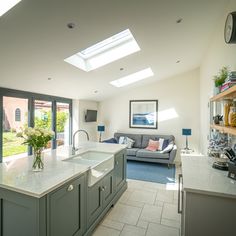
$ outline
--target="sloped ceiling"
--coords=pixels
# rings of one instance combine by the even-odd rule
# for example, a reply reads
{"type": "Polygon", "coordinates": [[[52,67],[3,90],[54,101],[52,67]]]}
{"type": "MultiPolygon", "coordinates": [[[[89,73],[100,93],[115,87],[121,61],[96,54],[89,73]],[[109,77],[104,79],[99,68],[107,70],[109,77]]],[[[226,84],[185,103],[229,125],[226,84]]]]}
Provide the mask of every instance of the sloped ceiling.
{"type": "Polygon", "coordinates": [[[199,67],[201,60],[208,45],[217,23],[229,0],[115,0],[23,0],[19,4],[0,18],[0,86],[17,89],[72,98],[83,99],[101,100],[125,90],[163,79],[199,67]],[[67,57],[117,33],[128,28],[130,29],[140,47],[141,51],[100,68],[90,72],[85,72],[62,61],[67,57]],[[114,88],[108,82],[148,67],[151,67],[155,75],[151,78],[123,88],[114,88]],[[73,29],[67,28],[68,22],[72,22],[77,26],[73,29]],[[184,19],[180,24],[175,23],[178,18],[184,19]],[[181,63],[176,63],[179,59],[181,63]]]}

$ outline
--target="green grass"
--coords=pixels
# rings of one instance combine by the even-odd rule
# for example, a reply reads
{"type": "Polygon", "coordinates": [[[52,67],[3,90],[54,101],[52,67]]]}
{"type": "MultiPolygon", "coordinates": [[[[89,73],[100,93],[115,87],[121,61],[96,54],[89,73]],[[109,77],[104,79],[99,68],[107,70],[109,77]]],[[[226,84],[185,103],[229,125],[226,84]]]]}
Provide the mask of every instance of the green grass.
{"type": "Polygon", "coordinates": [[[23,138],[16,137],[16,133],[12,132],[3,132],[3,157],[5,157],[10,156],[27,152],[27,145],[22,145],[22,144],[24,140],[23,138]]]}

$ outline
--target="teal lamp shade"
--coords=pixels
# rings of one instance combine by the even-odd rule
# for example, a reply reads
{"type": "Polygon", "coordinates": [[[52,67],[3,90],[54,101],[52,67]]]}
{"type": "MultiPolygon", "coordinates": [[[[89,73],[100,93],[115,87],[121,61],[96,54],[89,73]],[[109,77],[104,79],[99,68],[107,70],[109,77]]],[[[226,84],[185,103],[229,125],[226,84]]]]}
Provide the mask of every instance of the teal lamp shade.
{"type": "Polygon", "coordinates": [[[105,126],[104,125],[101,125],[97,126],[97,131],[100,132],[104,132],[105,130],[105,126]]]}
{"type": "Polygon", "coordinates": [[[191,129],[187,129],[183,128],[182,131],[182,135],[189,136],[191,136],[191,129]]]}

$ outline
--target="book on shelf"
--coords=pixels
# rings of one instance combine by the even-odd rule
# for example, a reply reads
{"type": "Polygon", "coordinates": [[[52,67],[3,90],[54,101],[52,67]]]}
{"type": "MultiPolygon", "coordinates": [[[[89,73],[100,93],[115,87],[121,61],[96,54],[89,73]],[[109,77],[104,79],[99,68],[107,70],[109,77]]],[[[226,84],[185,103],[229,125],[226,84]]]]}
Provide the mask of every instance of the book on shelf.
{"type": "Polygon", "coordinates": [[[234,86],[235,84],[236,86],[236,81],[234,82],[229,82],[225,83],[221,86],[220,91],[222,92],[234,86]]]}
{"type": "Polygon", "coordinates": [[[229,77],[236,77],[236,71],[232,71],[229,73],[229,77]]]}

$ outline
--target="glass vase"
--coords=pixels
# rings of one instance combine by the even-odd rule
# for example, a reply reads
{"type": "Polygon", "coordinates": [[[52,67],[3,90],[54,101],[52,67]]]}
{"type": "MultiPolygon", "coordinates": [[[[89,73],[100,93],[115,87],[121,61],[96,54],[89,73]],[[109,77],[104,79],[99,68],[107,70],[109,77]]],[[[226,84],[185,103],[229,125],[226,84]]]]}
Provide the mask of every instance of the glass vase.
{"type": "Polygon", "coordinates": [[[33,155],[34,159],[33,161],[32,170],[36,172],[42,171],[44,167],[42,151],[43,151],[43,148],[34,148],[33,151],[33,155]]]}

